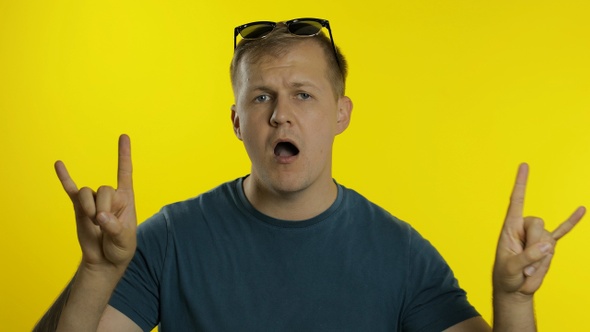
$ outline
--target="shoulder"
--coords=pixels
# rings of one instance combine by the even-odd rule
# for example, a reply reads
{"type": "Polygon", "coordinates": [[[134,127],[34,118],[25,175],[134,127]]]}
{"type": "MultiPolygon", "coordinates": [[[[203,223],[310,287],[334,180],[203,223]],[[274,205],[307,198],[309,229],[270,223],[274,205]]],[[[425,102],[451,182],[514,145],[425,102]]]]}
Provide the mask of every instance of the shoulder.
{"type": "Polygon", "coordinates": [[[187,227],[194,227],[199,225],[198,221],[201,221],[214,218],[215,214],[222,213],[231,213],[237,209],[237,187],[241,180],[237,179],[222,184],[206,192],[194,197],[185,200],[172,203],[164,206],[156,213],[138,226],[138,236],[152,234],[162,237],[163,235],[172,231],[181,231],[187,227]]]}
{"type": "Polygon", "coordinates": [[[235,201],[237,195],[236,191],[242,180],[238,179],[224,183],[210,190],[195,197],[182,201],[177,202],[164,206],[161,212],[168,217],[174,217],[188,215],[194,215],[194,213],[208,209],[215,209],[221,207],[227,207],[235,201]]]}
{"type": "Polygon", "coordinates": [[[419,260],[423,260],[428,263],[433,260],[446,264],[434,246],[407,222],[398,218],[385,209],[371,201],[361,194],[352,189],[340,185],[342,192],[342,201],[339,214],[342,220],[346,220],[351,225],[349,231],[354,234],[364,237],[369,237],[371,242],[375,245],[381,245],[381,249],[385,250],[389,250],[401,251],[415,263],[419,260]]]}
{"type": "Polygon", "coordinates": [[[411,226],[411,225],[395,216],[385,209],[371,201],[361,194],[354,190],[341,185],[338,185],[341,189],[343,200],[342,198],[341,210],[344,213],[354,218],[360,222],[365,223],[371,226],[386,229],[397,232],[401,232],[407,237],[416,231],[411,226]]]}

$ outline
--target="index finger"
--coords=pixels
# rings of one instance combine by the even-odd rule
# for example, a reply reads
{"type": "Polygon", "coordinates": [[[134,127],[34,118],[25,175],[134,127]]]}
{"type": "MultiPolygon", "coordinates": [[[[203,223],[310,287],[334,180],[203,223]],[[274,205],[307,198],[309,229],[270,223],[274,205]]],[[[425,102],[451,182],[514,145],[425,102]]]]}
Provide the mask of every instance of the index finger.
{"type": "Polygon", "coordinates": [[[519,220],[523,215],[525,194],[528,176],[528,172],[529,170],[527,163],[520,164],[515,182],[510,199],[510,203],[508,209],[506,218],[506,222],[517,220],[519,220]]]}
{"type": "Polygon", "coordinates": [[[132,166],[131,155],[130,140],[129,136],[124,134],[119,137],[118,148],[118,172],[117,177],[118,189],[129,190],[133,190],[132,177],[132,166]]]}
{"type": "Polygon", "coordinates": [[[55,162],[54,167],[57,175],[64,189],[68,196],[72,197],[78,193],[78,188],[77,186],[70,176],[64,163],[60,160],[55,162]]]}

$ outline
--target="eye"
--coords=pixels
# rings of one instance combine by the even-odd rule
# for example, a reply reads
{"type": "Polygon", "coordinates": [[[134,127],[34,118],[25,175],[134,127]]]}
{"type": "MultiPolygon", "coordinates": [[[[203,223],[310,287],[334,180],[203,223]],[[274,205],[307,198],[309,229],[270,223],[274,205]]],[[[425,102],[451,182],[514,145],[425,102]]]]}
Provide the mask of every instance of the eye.
{"type": "Polygon", "coordinates": [[[302,93],[298,93],[297,96],[299,99],[306,100],[311,98],[311,95],[307,93],[301,92],[302,93]]]}
{"type": "Polygon", "coordinates": [[[270,96],[268,95],[260,95],[256,97],[255,98],[255,102],[259,103],[263,103],[268,101],[270,100],[270,96]]]}

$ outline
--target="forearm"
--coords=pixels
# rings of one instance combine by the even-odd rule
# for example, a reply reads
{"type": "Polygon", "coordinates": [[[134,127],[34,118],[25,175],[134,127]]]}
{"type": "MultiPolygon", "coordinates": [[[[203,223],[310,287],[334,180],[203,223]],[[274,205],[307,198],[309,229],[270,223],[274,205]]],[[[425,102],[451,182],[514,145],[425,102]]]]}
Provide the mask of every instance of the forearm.
{"type": "Polygon", "coordinates": [[[113,291],[122,275],[123,271],[113,270],[107,271],[87,269],[81,266],[70,285],[69,295],[67,298],[59,319],[56,331],[60,332],[75,331],[96,331],[101,317],[107,305],[113,291]]]}
{"type": "Polygon", "coordinates": [[[77,273],[64,290],[49,309],[34,327],[33,332],[77,331],[96,331],[100,318],[117,283],[120,278],[120,273],[102,273],[79,269],[77,273]]]}
{"type": "Polygon", "coordinates": [[[494,317],[493,332],[507,332],[511,331],[526,332],[532,332],[537,331],[536,324],[533,301],[533,297],[519,294],[494,294],[493,304],[494,312],[494,317]]]}
{"type": "Polygon", "coordinates": [[[51,332],[56,331],[61,314],[69,296],[74,279],[72,279],[60,295],[49,309],[34,327],[32,332],[51,332]]]}

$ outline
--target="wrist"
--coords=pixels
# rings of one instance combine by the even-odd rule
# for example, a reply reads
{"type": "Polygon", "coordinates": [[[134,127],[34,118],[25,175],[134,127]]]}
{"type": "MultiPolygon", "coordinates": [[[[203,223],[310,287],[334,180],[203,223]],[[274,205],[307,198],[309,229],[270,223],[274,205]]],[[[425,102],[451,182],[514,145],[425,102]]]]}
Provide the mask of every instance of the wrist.
{"type": "Polygon", "coordinates": [[[526,294],[518,292],[506,293],[508,292],[496,291],[494,289],[493,295],[493,299],[494,303],[516,305],[532,305],[534,299],[532,294],[526,294]]]}
{"type": "Polygon", "coordinates": [[[88,264],[82,262],[77,271],[73,281],[73,286],[77,291],[81,291],[85,293],[94,293],[94,296],[97,296],[101,298],[105,297],[109,298],[112,292],[122,277],[126,269],[120,267],[104,265],[88,264]]]}
{"type": "Polygon", "coordinates": [[[90,263],[82,260],[77,271],[77,275],[81,273],[94,278],[107,279],[119,279],[122,277],[128,266],[129,262],[121,265],[117,265],[109,263],[90,263]]]}
{"type": "Polygon", "coordinates": [[[513,293],[498,292],[494,291],[493,296],[493,331],[516,331],[520,332],[527,331],[536,331],[536,322],[534,310],[534,302],[533,295],[525,294],[517,292],[513,293]]]}
{"type": "Polygon", "coordinates": [[[98,326],[100,318],[108,304],[110,298],[125,270],[112,266],[107,266],[82,263],[80,265],[72,282],[70,291],[61,315],[58,326],[58,331],[95,331],[98,326]]]}

